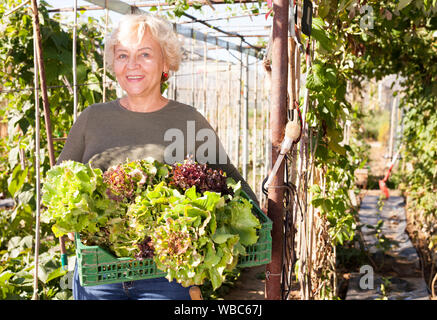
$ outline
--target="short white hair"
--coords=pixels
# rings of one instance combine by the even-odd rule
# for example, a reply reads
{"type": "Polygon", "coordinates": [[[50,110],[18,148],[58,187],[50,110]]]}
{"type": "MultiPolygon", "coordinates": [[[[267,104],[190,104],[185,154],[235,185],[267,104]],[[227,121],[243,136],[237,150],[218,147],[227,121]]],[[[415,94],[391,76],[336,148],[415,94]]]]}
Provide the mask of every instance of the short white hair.
{"type": "Polygon", "coordinates": [[[163,52],[164,60],[167,64],[169,71],[178,71],[182,56],[181,44],[176,33],[173,29],[172,23],[160,16],[146,13],[144,14],[128,14],[122,17],[118,25],[107,40],[105,45],[106,65],[109,71],[113,74],[114,54],[114,47],[121,42],[120,38],[131,43],[141,42],[147,30],[151,33],[152,37],[158,42],[163,52]]]}

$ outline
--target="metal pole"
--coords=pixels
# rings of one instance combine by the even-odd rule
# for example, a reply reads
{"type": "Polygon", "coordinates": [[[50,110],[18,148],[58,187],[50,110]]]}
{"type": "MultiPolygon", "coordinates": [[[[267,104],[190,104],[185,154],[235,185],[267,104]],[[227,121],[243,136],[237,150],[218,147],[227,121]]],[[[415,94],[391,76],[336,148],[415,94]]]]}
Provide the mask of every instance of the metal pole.
{"type": "MultiPolygon", "coordinates": [[[[260,142],[261,148],[261,153],[260,155],[261,159],[264,159],[264,165],[262,165],[261,174],[261,181],[268,173],[266,168],[267,162],[268,162],[266,157],[267,153],[265,152],[266,146],[265,140],[266,132],[269,132],[265,129],[266,119],[265,120],[266,116],[265,117],[266,111],[266,101],[265,97],[266,93],[265,94],[266,89],[265,82],[262,87],[261,104],[261,133],[260,137],[261,143],[260,142]]],[[[264,200],[262,187],[260,185],[259,192],[259,198],[261,202],[261,206],[264,207],[264,200]]],[[[265,72],[264,77],[264,83],[266,80],[267,74],[265,72]]]]}
{"type": "MultiPolygon", "coordinates": [[[[309,108],[309,92],[308,88],[304,88],[304,101],[302,109],[302,117],[303,121],[302,128],[302,136],[299,145],[299,157],[298,178],[296,182],[296,187],[298,191],[302,189],[302,200],[304,204],[305,217],[301,222],[300,232],[301,240],[300,245],[299,258],[301,262],[299,266],[299,277],[301,285],[301,298],[306,300],[310,298],[311,277],[309,273],[311,269],[311,254],[312,250],[311,246],[312,242],[312,222],[313,216],[309,217],[306,213],[308,212],[307,191],[308,174],[311,174],[308,171],[308,148],[309,136],[308,125],[305,119],[309,108]]],[[[311,51],[308,51],[306,55],[306,78],[307,80],[311,67],[311,51]]],[[[294,203],[294,212],[298,212],[298,205],[294,203]]],[[[296,77],[300,77],[300,73],[296,77]]],[[[299,55],[298,51],[295,52],[299,55]]]]}
{"type": "Polygon", "coordinates": [[[214,118],[215,129],[218,135],[220,136],[219,131],[220,126],[219,115],[219,96],[220,92],[219,85],[219,71],[218,58],[217,54],[218,50],[217,37],[216,39],[216,43],[215,50],[216,58],[215,62],[216,70],[216,98],[215,111],[214,115],[215,119],[214,118]]]}
{"type": "Polygon", "coordinates": [[[243,67],[243,57],[242,44],[242,40],[240,43],[240,70],[239,85],[240,83],[239,90],[239,100],[238,109],[237,120],[238,118],[237,126],[236,131],[237,129],[236,141],[237,145],[236,146],[236,160],[237,168],[239,168],[240,164],[240,149],[241,119],[242,99],[242,92],[243,86],[242,88],[243,67]]]}
{"type": "Polygon", "coordinates": [[[226,120],[225,124],[226,128],[226,134],[227,148],[227,152],[230,156],[232,153],[231,154],[232,147],[231,133],[230,131],[232,127],[231,106],[231,74],[232,76],[231,69],[231,62],[228,62],[228,72],[227,93],[227,101],[226,120]]]}
{"type": "MultiPolygon", "coordinates": [[[[301,56],[300,51],[298,46],[296,46],[295,51],[295,56],[296,62],[295,60],[296,76],[296,99],[299,103],[300,91],[301,65],[301,56]]],[[[298,30],[298,34],[300,35],[300,30],[298,30]]]]}
{"type": "Polygon", "coordinates": [[[295,56],[295,52],[296,44],[293,38],[289,36],[288,41],[288,57],[289,55],[288,62],[289,60],[288,69],[288,82],[289,80],[288,86],[289,98],[289,103],[290,109],[294,109],[295,107],[293,102],[298,100],[298,99],[296,95],[296,83],[295,56]]]}
{"type": "Polygon", "coordinates": [[[207,70],[207,34],[205,34],[204,37],[204,53],[203,66],[204,64],[203,71],[203,114],[205,118],[206,116],[206,92],[207,80],[206,76],[207,70]]]}
{"type": "Polygon", "coordinates": [[[243,146],[242,169],[243,177],[246,181],[247,179],[247,175],[248,153],[248,117],[249,95],[248,91],[249,89],[249,62],[248,55],[246,55],[246,72],[244,94],[245,102],[244,100],[243,119],[243,146]]]}
{"type": "Polygon", "coordinates": [[[192,29],[191,34],[191,76],[191,94],[192,106],[195,107],[195,83],[194,79],[195,75],[194,70],[194,41],[195,43],[194,36],[194,29],[192,29]]]}
{"type": "MultiPolygon", "coordinates": [[[[107,71],[106,66],[106,50],[104,50],[103,59],[103,102],[106,102],[106,75],[107,71]]],[[[109,0],[105,0],[105,30],[104,28],[105,35],[105,39],[107,35],[107,33],[109,10],[107,4],[108,4],[107,1],[109,0]]],[[[106,46],[106,40],[105,41],[105,48],[106,46]]]]}
{"type": "Polygon", "coordinates": [[[257,106],[258,98],[257,100],[258,92],[258,84],[257,86],[258,78],[258,61],[257,59],[255,64],[254,91],[254,102],[253,123],[253,147],[252,151],[253,167],[253,189],[255,194],[257,194],[257,189],[258,185],[256,179],[257,181],[257,135],[257,106]]]}
{"type": "MultiPolygon", "coordinates": [[[[35,217],[36,221],[35,234],[35,246],[34,261],[35,265],[34,272],[34,291],[32,299],[37,301],[38,297],[38,278],[39,258],[40,228],[40,122],[39,105],[38,82],[38,63],[37,56],[36,41],[34,41],[34,79],[35,111],[35,160],[36,182],[36,212],[35,217]]],[[[36,33],[34,29],[34,39],[36,39],[36,33]]]]}
{"type": "Polygon", "coordinates": [[[76,121],[77,117],[77,71],[76,62],[77,46],[76,48],[77,42],[76,44],[77,36],[77,0],[75,0],[74,3],[74,15],[73,36],[72,53],[73,75],[73,118],[74,122],[76,121]]]}
{"type": "Polygon", "coordinates": [[[391,111],[391,119],[390,132],[389,151],[389,158],[392,159],[393,157],[395,147],[395,143],[396,137],[395,138],[396,133],[397,119],[397,112],[398,98],[396,95],[393,100],[391,111]]]}
{"type": "MultiPolygon", "coordinates": [[[[272,154],[272,163],[275,163],[278,157],[287,119],[287,87],[288,65],[288,20],[289,0],[273,0],[273,6],[274,14],[273,21],[272,54],[271,110],[270,117],[272,144],[271,150],[272,154]]],[[[281,188],[284,184],[284,163],[282,163],[268,191],[268,215],[271,219],[273,223],[272,230],[272,262],[266,266],[266,299],[278,300],[282,298],[281,287],[281,280],[283,253],[283,244],[284,190],[281,188]]]]}

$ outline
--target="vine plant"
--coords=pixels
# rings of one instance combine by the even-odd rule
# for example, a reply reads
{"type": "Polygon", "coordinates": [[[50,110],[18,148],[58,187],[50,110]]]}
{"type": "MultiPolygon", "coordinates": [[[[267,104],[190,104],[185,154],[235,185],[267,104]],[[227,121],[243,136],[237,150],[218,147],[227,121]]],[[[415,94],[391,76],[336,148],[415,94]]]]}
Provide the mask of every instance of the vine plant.
{"type": "MultiPolygon", "coordinates": [[[[437,26],[437,2],[429,0],[402,0],[398,1],[320,0],[318,10],[319,16],[324,22],[322,28],[326,34],[319,41],[324,56],[345,76],[357,87],[366,79],[380,80],[387,75],[398,75],[401,82],[401,89],[397,93],[402,99],[404,134],[401,142],[405,148],[403,155],[403,166],[404,170],[401,174],[401,188],[406,193],[409,210],[413,212],[413,221],[428,242],[430,248],[435,248],[436,223],[437,217],[436,197],[437,183],[437,115],[435,107],[437,103],[437,45],[435,41],[437,26]],[[334,45],[323,45],[328,39],[335,39],[334,45]]],[[[338,100],[331,92],[331,97],[338,100]]]]}
{"type": "MultiPolygon", "coordinates": [[[[0,81],[2,85],[0,99],[4,107],[0,111],[0,118],[8,122],[8,135],[0,140],[1,154],[1,183],[5,197],[13,198],[15,202],[13,209],[1,209],[0,214],[0,296],[4,299],[30,299],[33,292],[33,256],[32,251],[34,234],[36,201],[35,160],[35,112],[33,74],[33,30],[31,13],[26,9],[18,10],[7,16],[3,14],[23,1],[11,0],[0,4],[0,81]]],[[[72,30],[62,26],[60,17],[49,18],[47,4],[42,1],[39,8],[44,60],[53,134],[54,138],[66,138],[73,121],[72,68],[72,30]]],[[[78,107],[79,112],[89,105],[102,100],[103,54],[103,31],[96,20],[90,18],[78,26],[77,53],[78,107]]],[[[71,296],[70,291],[60,288],[60,278],[65,272],[60,269],[59,252],[56,248],[58,239],[53,239],[52,232],[46,225],[42,225],[39,275],[39,299],[65,299],[71,296]]],[[[43,119],[41,118],[40,142],[41,148],[41,177],[50,168],[47,151],[47,138],[43,119]]],[[[59,141],[54,144],[56,159],[62,149],[63,142],[59,141]]],[[[115,90],[107,90],[107,99],[115,98],[115,90]]]]}
{"type": "MultiPolygon", "coordinates": [[[[402,90],[397,94],[402,94],[403,98],[405,132],[403,142],[406,148],[405,159],[409,164],[409,170],[403,176],[403,186],[409,197],[409,201],[420,217],[420,226],[425,226],[429,236],[435,234],[436,216],[437,130],[437,116],[435,112],[437,88],[437,47],[435,41],[437,2],[433,1],[398,1],[320,0],[315,2],[317,10],[313,25],[312,37],[316,42],[314,59],[306,85],[309,90],[312,105],[307,114],[307,120],[314,134],[318,146],[314,156],[316,164],[322,171],[326,179],[325,191],[317,184],[310,189],[314,194],[312,204],[329,220],[328,229],[333,246],[342,246],[345,241],[352,241],[356,227],[354,215],[347,191],[353,187],[353,173],[355,169],[364,166],[365,162],[360,156],[360,145],[353,142],[349,145],[340,143],[343,139],[343,126],[346,120],[356,121],[359,114],[346,99],[347,82],[358,88],[364,80],[372,79],[379,80],[388,75],[395,74],[402,76],[402,90]]],[[[328,281],[323,292],[330,292],[329,296],[334,297],[328,281]]],[[[324,274],[329,273],[328,265],[324,274]]]]}

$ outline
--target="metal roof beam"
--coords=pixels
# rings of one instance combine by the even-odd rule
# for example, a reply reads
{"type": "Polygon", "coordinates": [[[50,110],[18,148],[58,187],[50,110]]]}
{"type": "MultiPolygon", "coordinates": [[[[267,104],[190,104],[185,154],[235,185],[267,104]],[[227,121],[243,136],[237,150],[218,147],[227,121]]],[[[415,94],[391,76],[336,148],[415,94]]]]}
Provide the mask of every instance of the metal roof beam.
{"type": "MultiPolygon", "coordinates": [[[[259,53],[252,48],[245,48],[241,46],[231,42],[226,41],[210,35],[197,31],[192,28],[183,25],[177,24],[173,24],[176,32],[188,38],[195,39],[201,41],[205,41],[211,44],[219,46],[228,50],[232,50],[244,53],[257,58],[261,58],[259,53]]],[[[112,0],[108,2],[108,9],[115,12],[122,14],[139,13],[148,13],[134,6],[118,0],[112,0]]],[[[105,7],[105,0],[88,0],[86,1],[99,6],[105,7]]]]}

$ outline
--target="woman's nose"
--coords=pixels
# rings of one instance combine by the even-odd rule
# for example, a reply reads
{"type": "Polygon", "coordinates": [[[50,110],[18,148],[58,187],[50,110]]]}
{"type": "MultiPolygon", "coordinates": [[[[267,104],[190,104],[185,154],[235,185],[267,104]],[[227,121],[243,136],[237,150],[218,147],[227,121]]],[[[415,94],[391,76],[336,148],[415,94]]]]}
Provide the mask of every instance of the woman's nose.
{"type": "Polygon", "coordinates": [[[136,59],[136,57],[135,56],[131,56],[130,58],[129,56],[127,67],[130,68],[136,68],[138,65],[136,59]]]}

